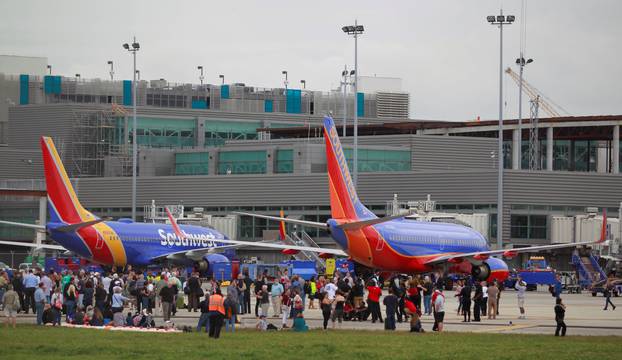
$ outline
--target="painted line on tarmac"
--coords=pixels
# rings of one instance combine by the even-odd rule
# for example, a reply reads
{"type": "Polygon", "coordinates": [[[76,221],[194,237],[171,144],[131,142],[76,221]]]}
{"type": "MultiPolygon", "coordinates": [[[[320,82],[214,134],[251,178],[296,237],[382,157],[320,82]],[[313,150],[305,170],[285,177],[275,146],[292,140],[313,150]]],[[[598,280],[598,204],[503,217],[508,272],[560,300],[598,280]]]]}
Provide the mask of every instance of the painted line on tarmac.
{"type": "Polygon", "coordinates": [[[520,329],[533,328],[539,327],[539,325],[505,325],[507,326],[498,327],[483,329],[478,329],[471,332],[480,333],[494,333],[507,331],[511,331],[520,329]]]}

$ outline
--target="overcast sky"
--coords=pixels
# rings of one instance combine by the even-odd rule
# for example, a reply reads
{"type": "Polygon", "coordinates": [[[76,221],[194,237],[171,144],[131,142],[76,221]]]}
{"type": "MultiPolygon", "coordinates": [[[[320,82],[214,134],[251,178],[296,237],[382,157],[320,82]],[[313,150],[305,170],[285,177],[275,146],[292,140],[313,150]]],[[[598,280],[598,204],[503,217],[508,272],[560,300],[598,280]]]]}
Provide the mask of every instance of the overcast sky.
{"type": "MultiPolygon", "coordinates": [[[[515,14],[518,22],[504,29],[504,67],[511,66],[519,53],[521,0],[435,1],[424,0],[386,1],[273,0],[269,1],[141,1],[119,0],[95,1],[3,0],[0,4],[0,54],[48,57],[54,73],[69,76],[79,72],[83,78],[108,78],[107,60],[114,60],[117,78],[131,78],[131,57],[121,46],[135,35],[141,46],[137,63],[143,79],[165,78],[174,82],[198,82],[197,64],[205,66],[207,82],[219,83],[218,74],[224,74],[228,82],[243,82],[249,85],[271,87],[282,86],[281,70],[288,70],[291,87],[304,78],[309,89],[326,91],[337,86],[343,64],[353,65],[354,41],[341,32],[341,26],[353,23],[355,18],[366,28],[359,42],[359,74],[399,77],[404,80],[404,90],[411,94],[411,118],[456,120],[493,119],[498,117],[499,29],[486,23],[486,15],[497,14],[502,5],[505,14],[515,14]]],[[[622,114],[622,0],[526,0],[527,26],[526,56],[535,59],[525,70],[527,80],[573,115],[622,114]]],[[[516,117],[518,87],[505,76],[506,117],[516,117]]],[[[526,101],[523,113],[529,114],[526,101]]]]}

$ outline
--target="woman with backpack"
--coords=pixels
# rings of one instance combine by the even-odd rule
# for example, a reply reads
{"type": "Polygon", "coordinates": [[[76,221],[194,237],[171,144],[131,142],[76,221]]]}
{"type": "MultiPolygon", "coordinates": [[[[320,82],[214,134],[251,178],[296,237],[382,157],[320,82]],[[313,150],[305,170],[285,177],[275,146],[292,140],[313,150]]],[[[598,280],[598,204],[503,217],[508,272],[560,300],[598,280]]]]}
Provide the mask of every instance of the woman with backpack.
{"type": "Polygon", "coordinates": [[[55,319],[56,324],[60,325],[61,321],[61,317],[63,305],[63,296],[60,290],[60,287],[56,287],[51,297],[51,302],[52,310],[54,311],[55,319]]]}

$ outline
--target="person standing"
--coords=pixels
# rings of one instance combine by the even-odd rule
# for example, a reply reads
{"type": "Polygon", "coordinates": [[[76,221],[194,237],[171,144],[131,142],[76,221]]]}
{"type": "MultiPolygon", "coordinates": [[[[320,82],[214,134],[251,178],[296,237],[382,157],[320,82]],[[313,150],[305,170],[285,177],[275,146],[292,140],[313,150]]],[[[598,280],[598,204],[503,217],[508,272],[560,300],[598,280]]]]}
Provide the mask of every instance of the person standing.
{"type": "Polygon", "coordinates": [[[423,289],[424,295],[423,293],[424,306],[425,314],[427,315],[431,315],[432,311],[431,306],[431,298],[433,291],[433,285],[431,280],[429,276],[427,274],[424,279],[423,289]]]}
{"type": "Polygon", "coordinates": [[[194,272],[188,280],[188,285],[187,283],[189,293],[188,296],[188,312],[192,311],[197,312],[200,296],[201,298],[201,283],[197,272],[194,272]]]}
{"type": "Polygon", "coordinates": [[[613,286],[610,280],[611,279],[607,279],[604,290],[605,304],[605,306],[603,310],[605,311],[608,309],[608,305],[611,304],[612,308],[612,310],[616,310],[616,306],[612,303],[611,298],[611,297],[613,290],[613,286]]]}
{"type": "Polygon", "coordinates": [[[566,307],[563,303],[561,298],[559,296],[556,300],[556,304],[554,308],[555,313],[556,327],[555,336],[559,336],[561,331],[561,336],[566,336],[566,325],[564,321],[565,315],[566,307]]]}
{"type": "Polygon", "coordinates": [[[6,318],[6,325],[8,328],[11,324],[13,328],[16,328],[16,320],[17,312],[20,310],[21,306],[18,293],[14,290],[13,285],[9,284],[7,287],[7,291],[5,292],[0,300],[1,300],[6,318]]]}
{"type": "Polygon", "coordinates": [[[73,320],[74,314],[76,306],[77,297],[78,297],[76,289],[73,284],[73,280],[69,280],[71,281],[66,285],[64,289],[63,298],[65,302],[66,312],[66,321],[70,324],[73,320]]]}
{"type": "Polygon", "coordinates": [[[334,330],[337,320],[340,328],[343,321],[344,311],[344,307],[346,300],[342,293],[339,289],[336,293],[335,298],[333,302],[334,308],[332,311],[331,319],[332,323],[332,327],[334,330]]]}
{"type": "Polygon", "coordinates": [[[37,288],[34,293],[34,302],[36,310],[37,325],[43,325],[43,313],[47,298],[45,293],[44,286],[45,286],[43,282],[40,282],[37,288]]]}
{"type": "Polygon", "coordinates": [[[435,292],[437,293],[434,301],[435,319],[437,329],[438,333],[443,331],[443,324],[445,312],[445,297],[442,291],[442,288],[438,288],[435,292]]]}
{"type": "Polygon", "coordinates": [[[475,289],[473,297],[473,301],[474,305],[473,312],[474,322],[480,322],[481,320],[480,316],[482,308],[481,309],[481,304],[483,296],[482,287],[480,283],[476,281],[475,284],[475,289]]]}
{"type": "Polygon", "coordinates": [[[20,311],[25,312],[26,311],[26,307],[24,293],[25,287],[24,289],[23,279],[24,281],[21,271],[18,271],[14,276],[12,282],[13,287],[14,291],[18,294],[19,302],[20,300],[21,308],[17,310],[20,312],[20,311]]]}
{"type": "Polygon", "coordinates": [[[486,316],[487,314],[488,294],[488,285],[486,281],[482,281],[482,298],[480,304],[480,315],[482,316],[486,316]]]}
{"type": "Polygon", "coordinates": [[[160,300],[162,305],[163,319],[165,322],[170,320],[174,299],[174,295],[173,282],[168,282],[167,285],[162,288],[159,293],[160,300]]]}
{"type": "Polygon", "coordinates": [[[385,306],[385,330],[396,330],[396,325],[395,323],[396,319],[396,313],[398,306],[398,299],[394,293],[394,289],[390,287],[389,294],[383,299],[383,303],[385,306]]]}
{"type": "Polygon", "coordinates": [[[309,294],[308,292],[309,304],[308,309],[315,309],[314,302],[317,292],[317,286],[316,281],[314,276],[313,275],[308,283],[309,294]]]}
{"type": "Polygon", "coordinates": [[[368,292],[368,306],[370,310],[372,317],[372,323],[374,323],[378,320],[383,323],[382,315],[380,309],[379,301],[381,296],[382,290],[377,286],[375,281],[371,281],[367,288],[368,292]]]}
{"type": "Polygon", "coordinates": [[[282,323],[282,327],[283,329],[288,328],[287,324],[286,323],[291,310],[292,300],[290,296],[290,291],[289,289],[284,291],[281,297],[281,303],[282,323]]]}
{"type": "Polygon", "coordinates": [[[472,289],[468,281],[463,281],[463,285],[461,290],[460,297],[462,311],[463,317],[463,322],[471,322],[471,295],[472,289]]]}
{"type": "Polygon", "coordinates": [[[25,297],[25,305],[24,307],[26,315],[31,307],[34,314],[36,311],[35,305],[34,294],[37,288],[39,280],[33,273],[33,269],[29,269],[27,275],[23,278],[23,282],[25,297]]]}
{"type": "Polygon", "coordinates": [[[527,287],[525,282],[519,277],[515,285],[515,289],[517,290],[517,301],[520,313],[519,318],[520,319],[525,319],[525,311],[524,307],[525,293],[527,287]]]}
{"type": "Polygon", "coordinates": [[[282,284],[278,282],[274,282],[272,285],[270,293],[271,295],[272,304],[274,315],[274,317],[278,317],[282,315],[281,308],[281,294],[282,296],[284,290],[282,284]]]}
{"type": "Polygon", "coordinates": [[[329,319],[331,315],[332,301],[329,297],[327,293],[321,293],[320,307],[321,307],[323,318],[323,329],[326,330],[329,319]]]}
{"type": "MultiPolygon", "coordinates": [[[[46,297],[46,302],[49,303],[51,299],[51,295],[53,291],[54,287],[54,283],[48,275],[42,272],[43,276],[41,277],[41,281],[44,285],[44,290],[46,297]]],[[[51,273],[50,271],[50,275],[53,275],[53,270],[51,273]]]]}
{"type": "Polygon", "coordinates": [[[231,332],[235,332],[236,315],[238,307],[238,298],[237,287],[234,283],[234,285],[230,285],[227,289],[227,295],[224,301],[224,305],[225,313],[224,317],[225,325],[225,331],[227,332],[231,327],[231,332]]]}
{"type": "Polygon", "coordinates": [[[219,338],[221,329],[223,324],[223,320],[225,315],[224,300],[220,288],[216,288],[215,293],[209,297],[210,324],[209,331],[209,337],[217,339],[219,338]]]}
{"type": "Polygon", "coordinates": [[[203,327],[205,327],[205,332],[208,333],[209,331],[209,320],[210,316],[209,307],[209,292],[208,294],[206,291],[204,300],[200,301],[199,305],[198,305],[200,312],[200,316],[196,330],[198,332],[200,332],[203,327]]]}
{"type": "Polygon", "coordinates": [[[488,319],[496,319],[497,311],[497,303],[498,299],[499,289],[496,284],[496,280],[488,289],[487,293],[488,295],[488,319]]]}
{"type": "Polygon", "coordinates": [[[243,281],[245,286],[244,295],[244,300],[243,305],[244,303],[244,308],[243,312],[246,314],[247,313],[251,314],[251,286],[253,282],[249,275],[248,270],[246,270],[244,274],[244,276],[243,281]]]}

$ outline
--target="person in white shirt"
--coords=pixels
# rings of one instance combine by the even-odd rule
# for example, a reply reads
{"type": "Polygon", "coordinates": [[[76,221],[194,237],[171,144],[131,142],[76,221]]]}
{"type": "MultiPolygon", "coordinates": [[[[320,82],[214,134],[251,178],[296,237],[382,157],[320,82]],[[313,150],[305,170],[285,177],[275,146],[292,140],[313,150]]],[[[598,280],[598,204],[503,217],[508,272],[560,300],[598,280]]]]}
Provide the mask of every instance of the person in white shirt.
{"type": "Polygon", "coordinates": [[[442,294],[442,289],[438,289],[434,292],[437,292],[436,297],[434,303],[434,308],[435,312],[434,314],[435,320],[437,324],[437,328],[438,332],[443,332],[443,324],[445,312],[444,305],[445,307],[445,297],[443,293],[442,294]]]}
{"type": "Polygon", "coordinates": [[[517,291],[517,300],[520,313],[519,319],[525,319],[525,315],[524,302],[526,287],[526,283],[519,277],[517,281],[516,280],[515,288],[517,291]]]}
{"type": "Polygon", "coordinates": [[[488,290],[487,283],[488,282],[484,281],[482,283],[482,291],[483,295],[481,305],[481,314],[487,315],[488,294],[488,290]]]}
{"type": "Polygon", "coordinates": [[[109,294],[109,289],[112,279],[109,274],[108,276],[105,276],[102,280],[103,287],[107,294],[108,292],[109,294]]]}
{"type": "Polygon", "coordinates": [[[336,281],[334,281],[324,286],[323,291],[327,293],[328,298],[332,301],[335,297],[336,292],[338,289],[338,287],[336,285],[336,281]]]}
{"type": "Polygon", "coordinates": [[[46,300],[48,304],[49,302],[50,304],[51,296],[54,286],[54,282],[46,275],[48,274],[43,274],[43,275],[40,281],[44,284],[44,286],[43,290],[46,296],[46,300]]]}

